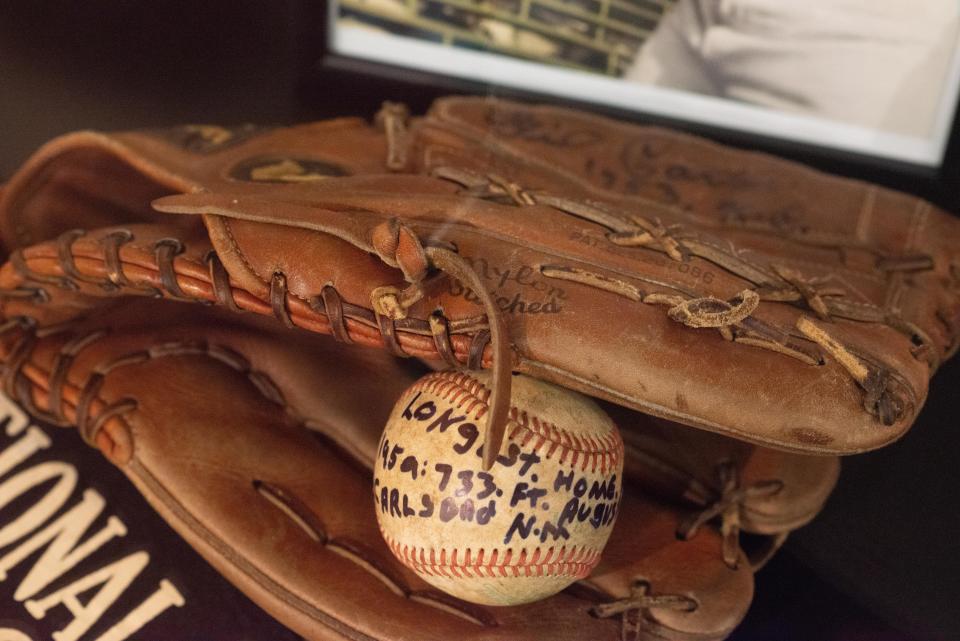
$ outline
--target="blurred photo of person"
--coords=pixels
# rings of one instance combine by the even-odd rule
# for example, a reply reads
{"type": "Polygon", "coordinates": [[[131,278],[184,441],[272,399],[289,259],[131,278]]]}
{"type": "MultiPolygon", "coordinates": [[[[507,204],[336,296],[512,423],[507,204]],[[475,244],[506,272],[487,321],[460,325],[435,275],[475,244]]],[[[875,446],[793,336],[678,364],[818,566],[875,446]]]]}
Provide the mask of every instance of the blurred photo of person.
{"type": "Polygon", "coordinates": [[[720,97],[787,112],[799,113],[893,133],[914,136],[930,136],[958,38],[960,0],[678,0],[640,50],[623,77],[628,81],[720,97]]]}

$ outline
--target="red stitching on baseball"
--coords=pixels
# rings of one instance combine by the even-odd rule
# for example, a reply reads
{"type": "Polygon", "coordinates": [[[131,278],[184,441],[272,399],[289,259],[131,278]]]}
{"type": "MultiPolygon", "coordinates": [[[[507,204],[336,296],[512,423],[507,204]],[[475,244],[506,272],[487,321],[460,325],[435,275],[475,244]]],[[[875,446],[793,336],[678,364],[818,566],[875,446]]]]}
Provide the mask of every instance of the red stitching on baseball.
{"type": "MultiPolygon", "coordinates": [[[[561,447],[560,462],[565,463],[568,452],[572,454],[570,465],[574,467],[581,461],[580,470],[596,472],[598,466],[603,474],[618,466],[623,457],[623,442],[615,430],[601,437],[593,438],[585,435],[581,437],[555,424],[528,414],[512,405],[508,413],[507,439],[513,441],[520,439],[519,444],[525,447],[534,435],[552,444],[546,456],[551,458],[557,448],[561,447]]],[[[480,419],[487,412],[490,390],[469,374],[447,371],[428,374],[408,389],[407,394],[423,391],[433,394],[480,419]],[[463,405],[469,400],[468,406],[464,410],[463,405]]],[[[542,447],[543,443],[539,441],[532,449],[535,453],[542,447]]]]}
{"type": "Polygon", "coordinates": [[[587,577],[600,559],[600,551],[574,546],[570,548],[562,547],[558,550],[552,546],[544,550],[539,547],[530,552],[525,549],[515,558],[512,549],[507,549],[502,557],[496,549],[491,552],[488,559],[484,562],[485,551],[481,549],[471,560],[471,550],[441,549],[438,561],[435,549],[429,549],[429,562],[427,558],[427,549],[401,544],[384,533],[384,539],[398,559],[414,571],[423,575],[463,578],[483,578],[533,576],[564,576],[582,578],[587,577]],[[451,557],[447,561],[448,550],[451,557]],[[458,554],[463,556],[458,562],[458,554]]]}

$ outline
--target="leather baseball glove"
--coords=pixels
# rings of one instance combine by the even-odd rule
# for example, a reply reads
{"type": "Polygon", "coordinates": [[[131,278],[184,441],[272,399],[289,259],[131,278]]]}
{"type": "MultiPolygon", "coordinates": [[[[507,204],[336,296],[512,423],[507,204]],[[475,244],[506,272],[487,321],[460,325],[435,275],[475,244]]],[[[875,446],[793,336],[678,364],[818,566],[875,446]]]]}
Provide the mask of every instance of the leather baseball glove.
{"type": "MultiPolygon", "coordinates": [[[[377,530],[370,470],[392,401],[428,369],[415,361],[401,360],[382,351],[352,349],[320,336],[279,327],[270,319],[171,302],[160,306],[150,299],[126,299],[104,311],[56,328],[5,332],[2,357],[16,366],[11,390],[29,412],[77,429],[83,439],[98,448],[125,473],[158,512],[215,567],[277,619],[310,640],[544,639],[577,640],[658,639],[708,641],[725,638],[744,616],[752,598],[753,575],[738,549],[739,568],[724,564],[721,534],[711,525],[689,542],[677,539],[674,532],[685,517],[680,509],[647,497],[639,486],[626,491],[616,526],[599,566],[587,577],[557,596],[525,606],[491,608],[469,604],[434,590],[393,556],[377,530]]],[[[523,571],[515,555],[505,571],[523,571]]],[[[548,565],[545,571],[577,571],[548,565]]]]}
{"type": "Polygon", "coordinates": [[[0,194],[0,236],[10,255],[0,271],[5,391],[48,421],[74,425],[126,471],[155,506],[220,570],[288,625],[316,638],[423,638],[422,620],[437,621],[437,636],[486,632],[492,638],[612,638],[634,632],[683,639],[719,639],[731,630],[749,602],[749,577],[736,530],[770,536],[766,551],[816,513],[836,479],[836,460],[801,456],[846,454],[882,446],[905,433],[922,405],[931,373],[956,347],[960,225],[931,205],[900,194],[664,130],[637,127],[567,110],[452,97],[418,120],[389,104],[372,124],[353,118],[271,130],[198,126],[122,134],[77,133],[55,140],[32,157],[0,194]],[[392,357],[353,346],[370,346],[439,366],[492,368],[491,409],[484,439],[488,465],[504,439],[512,372],[523,372],[606,400],[626,427],[627,465],[634,483],[658,499],[628,497],[601,566],[580,586],[593,596],[565,593],[540,604],[485,612],[432,593],[402,568],[349,546],[381,546],[364,505],[373,419],[407,384],[392,357]],[[398,599],[374,597],[375,621],[351,587],[371,584],[398,599]],[[302,428],[315,424],[335,446],[316,445],[302,428]],[[688,425],[751,442],[751,446],[688,429],[688,425]],[[649,423],[637,410],[678,424],[649,423]],[[324,382],[339,393],[316,398],[324,382]]]}
{"type": "Polygon", "coordinates": [[[45,282],[100,296],[145,295],[211,303],[274,317],[283,324],[332,335],[342,342],[383,347],[396,354],[441,360],[451,367],[491,367],[495,381],[486,441],[498,446],[502,438],[511,371],[524,372],[636,410],[770,446],[806,453],[847,454],[881,446],[904,434],[924,402],[929,376],[956,346],[960,224],[925,202],[866,184],[826,176],[800,166],[662,130],[638,127],[570,111],[486,100],[454,98],[440,101],[426,118],[411,121],[394,105],[380,113],[378,127],[350,118],[270,131],[197,127],[113,135],[78,133],[58,139],[40,150],[9,183],[2,200],[2,236],[8,247],[20,247],[0,276],[8,291],[45,282]]]}

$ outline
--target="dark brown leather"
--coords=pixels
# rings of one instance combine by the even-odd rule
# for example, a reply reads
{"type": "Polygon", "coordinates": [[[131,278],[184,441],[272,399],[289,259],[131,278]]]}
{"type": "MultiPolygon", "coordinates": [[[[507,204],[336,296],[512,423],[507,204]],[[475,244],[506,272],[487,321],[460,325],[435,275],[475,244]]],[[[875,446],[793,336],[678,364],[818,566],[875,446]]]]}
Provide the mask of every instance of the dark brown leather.
{"type": "Polygon", "coordinates": [[[27,262],[4,266],[0,280],[8,292],[43,281],[107,295],[149,293],[240,307],[348,341],[462,365],[504,365],[650,414],[782,449],[819,454],[848,454],[881,446],[903,435],[924,402],[929,375],[956,348],[960,224],[927,203],[866,184],[830,177],[784,161],[723,147],[674,132],[628,125],[567,110],[477,99],[448,99],[389,138],[357,118],[265,131],[198,127],[112,135],[81,133],[59,139],[39,151],[11,181],[0,202],[0,229],[8,248],[42,243],[23,252],[27,262]],[[111,266],[95,227],[160,223],[119,244],[111,266]],[[442,279],[437,270],[442,252],[457,259],[458,276],[442,279]],[[95,231],[50,241],[75,225],[95,231]],[[444,328],[435,334],[428,319],[440,309],[444,328]],[[495,324],[504,328],[504,346],[490,337],[495,324]],[[402,169],[388,176],[387,157],[402,169]],[[216,262],[202,260],[213,248],[216,262]]]}
{"type": "Polygon", "coordinates": [[[9,389],[29,411],[66,425],[77,425],[82,436],[122,469],[160,514],[220,571],[278,619],[309,639],[555,639],[560,640],[647,639],[708,640],[725,638],[744,615],[752,597],[752,575],[745,562],[737,571],[722,563],[719,533],[709,525],[692,541],[678,541],[674,533],[683,513],[628,487],[613,534],[599,566],[587,580],[543,602],[517,607],[488,608],[465,603],[434,591],[392,556],[377,531],[369,469],[380,433],[395,397],[426,370],[415,361],[396,359],[381,350],[355,349],[309,333],[281,328],[273,320],[207,307],[146,299],[121,299],[109,310],[103,309],[53,330],[13,329],[2,334],[0,354],[9,365],[12,353],[21,355],[5,374],[9,389]]]}
{"type": "Polygon", "coordinates": [[[684,641],[725,637],[745,612],[753,585],[735,531],[765,537],[748,559],[756,565],[820,509],[836,478],[837,460],[803,454],[844,454],[879,447],[903,435],[925,400],[929,376],[957,347],[960,226],[945,214],[911,197],[672,132],[629,125],[566,110],[479,99],[443,99],[423,118],[406,121],[396,109],[381,114],[386,131],[355,118],[270,130],[197,126],[118,134],[76,133],[45,145],[0,192],[0,236],[10,257],[0,268],[0,357],[4,390],[47,421],[74,426],[126,472],[163,516],[221,571],[282,621],[312,638],[617,638],[634,633],[684,641]],[[369,463],[386,411],[419,370],[415,360],[400,366],[390,353],[453,367],[498,367],[501,389],[518,370],[606,399],[624,430],[633,485],[602,563],[588,581],[547,601],[519,608],[483,609],[432,592],[386,552],[369,509],[369,463]],[[634,410],[783,450],[777,451],[641,417],[634,410]]]}
{"type": "Polygon", "coordinates": [[[789,533],[809,523],[820,511],[837,483],[841,463],[836,457],[808,456],[767,448],[698,430],[688,430],[666,420],[642,415],[612,404],[604,404],[604,408],[620,427],[625,446],[625,470],[645,491],[688,510],[688,516],[678,529],[678,536],[696,536],[696,524],[704,520],[718,519],[734,542],[741,531],[755,536],[739,541],[755,570],[761,567],[783,543],[789,533]]]}

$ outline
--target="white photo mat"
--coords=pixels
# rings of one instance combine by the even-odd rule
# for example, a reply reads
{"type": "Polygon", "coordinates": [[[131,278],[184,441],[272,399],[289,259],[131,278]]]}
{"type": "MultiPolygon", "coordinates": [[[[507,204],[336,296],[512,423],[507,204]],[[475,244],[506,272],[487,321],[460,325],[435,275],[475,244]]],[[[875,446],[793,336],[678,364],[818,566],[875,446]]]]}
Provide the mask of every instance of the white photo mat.
{"type": "Polygon", "coordinates": [[[713,126],[924,166],[937,167],[941,164],[949,136],[960,87],[960,46],[954,52],[929,137],[902,135],[806,115],[782,112],[725,99],[659,87],[630,83],[617,78],[514,58],[499,54],[449,46],[338,22],[337,2],[330,2],[330,51],[341,56],[408,68],[546,95],[597,103],[627,110],[705,124],[713,126]]]}

